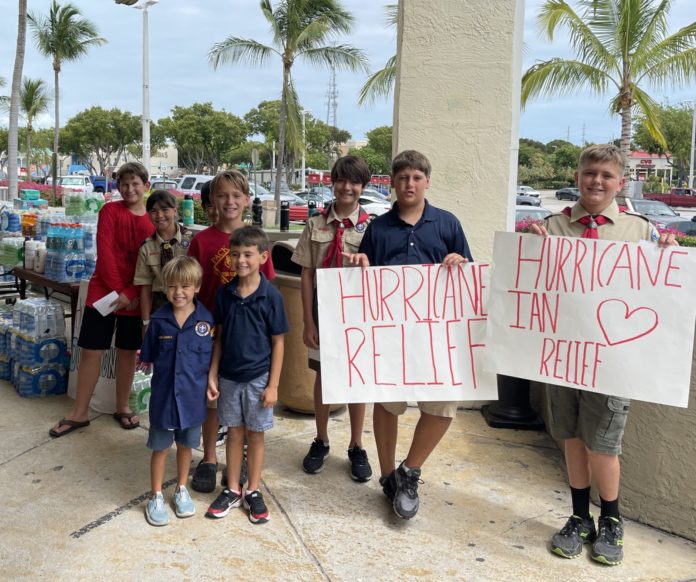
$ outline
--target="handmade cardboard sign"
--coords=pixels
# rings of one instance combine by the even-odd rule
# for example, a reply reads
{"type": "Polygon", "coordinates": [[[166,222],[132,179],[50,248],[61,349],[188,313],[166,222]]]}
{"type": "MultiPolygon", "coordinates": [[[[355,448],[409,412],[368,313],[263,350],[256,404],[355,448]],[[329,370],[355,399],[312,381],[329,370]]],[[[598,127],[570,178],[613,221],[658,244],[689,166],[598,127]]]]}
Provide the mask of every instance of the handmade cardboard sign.
{"type": "Polygon", "coordinates": [[[494,240],[494,255],[486,342],[493,356],[490,361],[492,372],[617,396],[683,407],[688,405],[696,307],[696,250],[674,246],[663,248],[651,242],[633,243],[498,232],[494,240]]]}
{"type": "Polygon", "coordinates": [[[488,265],[471,263],[449,268],[438,265],[411,265],[367,268],[318,269],[317,274],[323,399],[325,403],[380,402],[397,401],[453,401],[498,399],[495,376],[484,371],[486,305],[488,290],[488,265]]]}

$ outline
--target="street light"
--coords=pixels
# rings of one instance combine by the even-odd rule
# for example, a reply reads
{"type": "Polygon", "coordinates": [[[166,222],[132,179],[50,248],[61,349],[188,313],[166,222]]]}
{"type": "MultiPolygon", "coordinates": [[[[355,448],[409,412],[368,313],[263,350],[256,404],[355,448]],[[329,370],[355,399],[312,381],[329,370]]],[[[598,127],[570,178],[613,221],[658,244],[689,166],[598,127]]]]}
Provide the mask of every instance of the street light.
{"type": "Polygon", "coordinates": [[[303,108],[301,111],[302,117],[302,147],[301,170],[302,174],[301,179],[301,190],[305,192],[306,186],[306,177],[305,173],[306,155],[306,145],[305,122],[305,118],[306,112],[303,108]]]}
{"type": "Polygon", "coordinates": [[[124,4],[143,11],[143,95],[142,118],[142,143],[143,151],[142,162],[148,172],[150,172],[150,134],[149,101],[149,50],[148,27],[148,8],[158,3],[159,0],[126,0],[114,0],[118,4],[124,4]]]}

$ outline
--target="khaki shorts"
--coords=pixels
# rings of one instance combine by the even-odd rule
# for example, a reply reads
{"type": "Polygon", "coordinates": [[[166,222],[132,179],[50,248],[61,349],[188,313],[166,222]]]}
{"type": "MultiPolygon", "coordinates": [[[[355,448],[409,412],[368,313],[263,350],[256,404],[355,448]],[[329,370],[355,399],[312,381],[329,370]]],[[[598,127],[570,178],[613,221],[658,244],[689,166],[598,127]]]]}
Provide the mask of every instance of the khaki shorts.
{"type": "Polygon", "coordinates": [[[547,395],[549,410],[549,430],[556,439],[564,440],[578,437],[590,451],[613,455],[621,455],[621,443],[630,406],[630,399],[595,393],[588,391],[556,386],[547,386],[547,395]]]}
{"type": "MultiPolygon", "coordinates": [[[[460,402],[454,401],[419,401],[417,404],[420,411],[435,416],[450,418],[454,418],[460,402]]],[[[397,416],[403,414],[407,409],[407,402],[381,402],[380,405],[388,412],[397,416]]]]}

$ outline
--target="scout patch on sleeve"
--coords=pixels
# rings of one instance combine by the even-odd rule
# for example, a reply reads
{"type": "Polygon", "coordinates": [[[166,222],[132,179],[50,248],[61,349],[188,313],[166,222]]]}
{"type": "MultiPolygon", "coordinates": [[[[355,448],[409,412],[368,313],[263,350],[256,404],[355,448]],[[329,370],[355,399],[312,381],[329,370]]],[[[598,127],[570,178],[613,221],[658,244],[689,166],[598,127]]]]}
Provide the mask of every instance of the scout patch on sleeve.
{"type": "Polygon", "coordinates": [[[354,226],[354,230],[359,233],[364,231],[366,228],[367,225],[364,221],[363,223],[359,223],[354,226]]]}
{"type": "Polygon", "coordinates": [[[204,321],[198,321],[195,326],[195,331],[198,336],[203,337],[210,335],[211,331],[211,327],[209,323],[204,321]]]}

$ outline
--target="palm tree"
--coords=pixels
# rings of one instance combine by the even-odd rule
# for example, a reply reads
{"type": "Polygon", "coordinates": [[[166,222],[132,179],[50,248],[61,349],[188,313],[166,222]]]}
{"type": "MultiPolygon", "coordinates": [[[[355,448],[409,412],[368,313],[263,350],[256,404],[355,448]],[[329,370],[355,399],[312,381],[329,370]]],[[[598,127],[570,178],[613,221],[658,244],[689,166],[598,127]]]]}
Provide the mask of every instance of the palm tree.
{"type": "Polygon", "coordinates": [[[611,93],[610,112],[621,115],[621,150],[628,155],[630,148],[631,128],[633,109],[637,108],[645,120],[645,126],[653,137],[662,145],[667,145],[659,127],[657,102],[645,91],[646,84],[657,88],[682,86],[693,79],[696,68],[696,21],[668,36],[666,19],[671,0],[576,0],[580,12],[575,11],[566,0],[547,0],[540,10],[538,22],[550,41],[561,26],[568,30],[570,43],[577,56],[574,60],[555,58],[535,64],[525,72],[522,82],[522,105],[535,96],[572,94],[581,89],[588,88],[599,94],[611,93]]]}
{"type": "Polygon", "coordinates": [[[20,86],[22,75],[26,41],[27,4],[27,0],[18,0],[18,28],[15,59],[12,82],[10,101],[10,112],[8,138],[8,182],[10,199],[14,199],[18,193],[17,159],[18,153],[18,132],[19,98],[20,86]]]}
{"type": "MultiPolygon", "coordinates": [[[[361,89],[359,95],[358,104],[362,106],[367,103],[372,103],[379,99],[387,99],[390,95],[393,89],[396,78],[397,55],[393,55],[386,63],[383,69],[379,70],[369,77],[361,89]]],[[[396,28],[398,23],[398,4],[391,4],[384,7],[388,27],[396,28]]]]}
{"type": "Polygon", "coordinates": [[[57,0],[53,0],[47,17],[33,13],[28,14],[28,19],[33,31],[37,47],[43,55],[51,58],[53,62],[54,78],[54,106],[55,110],[53,151],[52,158],[53,200],[55,200],[57,183],[57,164],[59,144],[59,104],[60,100],[59,77],[63,61],[75,60],[85,55],[90,47],[103,45],[107,41],[98,36],[96,27],[91,21],[80,18],[81,14],[80,10],[71,4],[58,5],[57,0]]]}
{"type": "Polygon", "coordinates": [[[344,10],[339,0],[279,0],[274,8],[270,0],[261,0],[260,8],[271,29],[273,37],[272,47],[253,40],[231,36],[219,43],[214,44],[209,53],[209,59],[214,68],[226,63],[247,63],[253,65],[263,65],[274,53],[281,57],[283,67],[280,117],[279,124],[279,161],[275,181],[276,223],[279,223],[280,189],[286,145],[286,134],[295,139],[300,135],[300,110],[291,74],[294,63],[299,57],[314,65],[337,66],[353,71],[367,71],[366,59],[362,51],[349,45],[324,44],[333,38],[349,32],[353,23],[353,16],[344,10]]]}
{"type": "Polygon", "coordinates": [[[45,84],[43,80],[33,80],[25,77],[21,88],[19,104],[20,112],[27,124],[26,148],[27,166],[29,176],[31,176],[31,139],[33,128],[33,122],[38,115],[47,111],[50,98],[47,93],[45,84]]]}

